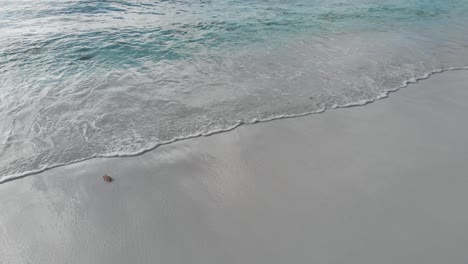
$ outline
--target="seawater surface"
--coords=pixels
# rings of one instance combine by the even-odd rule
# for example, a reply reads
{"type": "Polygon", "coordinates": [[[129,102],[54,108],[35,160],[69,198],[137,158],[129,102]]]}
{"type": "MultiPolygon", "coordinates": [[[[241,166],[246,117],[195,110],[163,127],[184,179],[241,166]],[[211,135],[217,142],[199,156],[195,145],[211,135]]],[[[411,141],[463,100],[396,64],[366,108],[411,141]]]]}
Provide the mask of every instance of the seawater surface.
{"type": "Polygon", "coordinates": [[[336,107],[363,104],[386,96],[388,92],[436,72],[468,67],[468,0],[210,0],[146,0],[134,1],[0,0],[0,182],[56,166],[94,157],[133,155],[168,142],[230,129],[240,124],[317,112],[336,107]]]}

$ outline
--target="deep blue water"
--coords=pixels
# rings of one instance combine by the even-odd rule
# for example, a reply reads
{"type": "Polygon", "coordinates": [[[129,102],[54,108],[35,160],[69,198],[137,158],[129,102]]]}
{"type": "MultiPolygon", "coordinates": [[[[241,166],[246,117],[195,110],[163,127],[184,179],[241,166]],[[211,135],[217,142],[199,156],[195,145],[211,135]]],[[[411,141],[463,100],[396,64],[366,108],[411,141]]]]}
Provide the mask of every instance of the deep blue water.
{"type": "Polygon", "coordinates": [[[386,96],[387,92],[401,87],[406,81],[445,69],[468,66],[468,0],[299,0],[133,1],[0,0],[0,181],[22,174],[97,156],[132,155],[166,142],[227,129],[239,124],[322,111],[329,108],[365,103],[386,96]]]}

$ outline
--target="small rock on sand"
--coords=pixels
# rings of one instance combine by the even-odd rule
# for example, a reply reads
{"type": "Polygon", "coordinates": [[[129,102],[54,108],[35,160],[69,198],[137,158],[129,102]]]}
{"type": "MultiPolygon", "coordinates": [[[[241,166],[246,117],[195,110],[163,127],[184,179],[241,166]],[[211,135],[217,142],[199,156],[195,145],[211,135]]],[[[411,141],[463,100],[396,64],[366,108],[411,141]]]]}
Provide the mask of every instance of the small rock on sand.
{"type": "Polygon", "coordinates": [[[110,176],[106,175],[104,175],[103,178],[104,181],[107,182],[112,182],[113,180],[110,176]]]}

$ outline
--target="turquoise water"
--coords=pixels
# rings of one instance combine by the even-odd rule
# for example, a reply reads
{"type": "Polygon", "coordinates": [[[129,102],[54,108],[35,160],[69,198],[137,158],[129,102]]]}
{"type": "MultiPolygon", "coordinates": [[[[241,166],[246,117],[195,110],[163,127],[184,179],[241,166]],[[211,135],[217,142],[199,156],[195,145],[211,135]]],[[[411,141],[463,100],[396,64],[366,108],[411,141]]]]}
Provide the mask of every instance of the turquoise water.
{"type": "Polygon", "coordinates": [[[0,1],[0,182],[33,172],[89,158],[134,155],[168,142],[230,129],[241,124],[318,112],[331,108],[363,104],[386,96],[388,92],[429,74],[443,70],[468,66],[468,0],[347,0],[275,1],[271,0],[169,1],[50,1],[46,0],[16,1],[0,1]]]}

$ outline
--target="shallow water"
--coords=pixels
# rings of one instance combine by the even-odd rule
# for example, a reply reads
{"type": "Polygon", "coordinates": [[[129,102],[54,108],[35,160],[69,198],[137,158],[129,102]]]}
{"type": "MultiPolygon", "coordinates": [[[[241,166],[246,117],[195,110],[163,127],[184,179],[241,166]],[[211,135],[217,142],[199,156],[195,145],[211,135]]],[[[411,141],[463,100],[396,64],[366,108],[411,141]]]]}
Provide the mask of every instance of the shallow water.
{"type": "Polygon", "coordinates": [[[23,174],[98,156],[132,155],[166,142],[229,129],[239,124],[322,111],[329,108],[365,103],[386,96],[387,91],[397,89],[405,83],[441,70],[468,66],[468,0],[380,0],[244,1],[53,1],[49,0],[19,1],[0,0],[0,168],[1,182],[23,174]]]}

